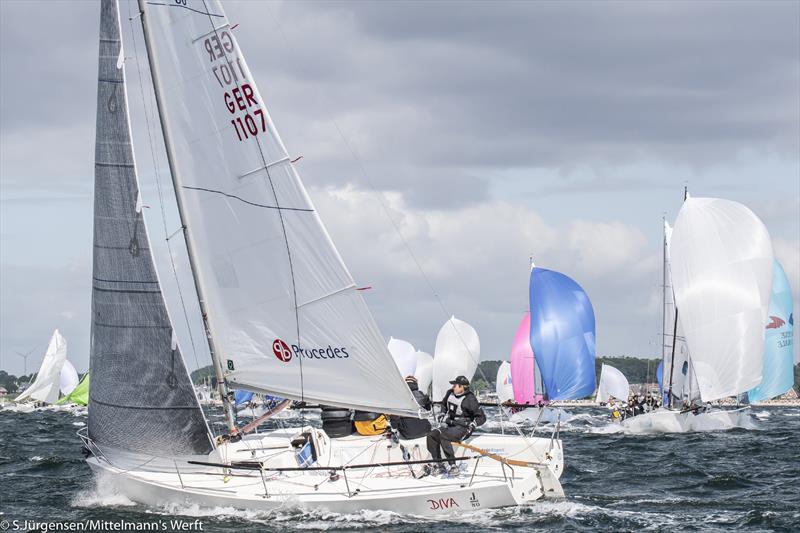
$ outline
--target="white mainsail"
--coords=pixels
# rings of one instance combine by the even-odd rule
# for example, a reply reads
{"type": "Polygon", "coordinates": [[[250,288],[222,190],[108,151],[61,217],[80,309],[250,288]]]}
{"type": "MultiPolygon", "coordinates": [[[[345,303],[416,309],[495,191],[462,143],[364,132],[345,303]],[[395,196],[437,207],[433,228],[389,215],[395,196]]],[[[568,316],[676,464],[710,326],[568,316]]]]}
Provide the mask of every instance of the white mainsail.
{"type": "Polygon", "coordinates": [[[414,346],[406,341],[390,337],[387,347],[393,358],[400,372],[404,376],[411,376],[415,374],[417,363],[417,358],[414,346]]]}
{"type": "Polygon", "coordinates": [[[480,358],[480,343],[478,335],[474,328],[467,323],[452,316],[442,327],[437,336],[434,355],[432,401],[441,401],[447,390],[452,386],[448,383],[459,375],[464,375],[467,379],[472,380],[480,358]]]}
{"type": "Polygon", "coordinates": [[[15,402],[21,402],[25,400],[34,400],[49,404],[55,403],[58,399],[59,395],[60,376],[62,367],[66,358],[67,344],[57,328],[52,336],[39,370],[33,383],[21,394],[16,398],[15,402]]]}
{"type": "Polygon", "coordinates": [[[496,379],[496,392],[499,402],[514,401],[514,394],[512,382],[511,365],[508,361],[503,361],[498,368],[496,379]]]}
{"type": "Polygon", "coordinates": [[[671,243],[673,229],[665,219],[664,226],[666,270],[665,275],[665,287],[668,291],[669,302],[665,302],[665,321],[668,328],[664,337],[665,354],[662,379],[665,392],[672,392],[673,403],[689,403],[699,397],[699,390],[691,364],[690,352],[683,331],[680,312],[676,322],[675,311],[676,311],[671,272],[671,243]]]}
{"type": "Polygon", "coordinates": [[[611,398],[621,401],[627,401],[629,394],[629,382],[622,372],[616,368],[610,365],[602,364],[598,388],[596,398],[596,403],[608,403],[611,398]]]}
{"type": "Polygon", "coordinates": [[[65,396],[70,394],[77,386],[80,380],[77,372],[75,368],[69,360],[65,359],[60,373],[59,388],[61,393],[65,396]]]}
{"type": "Polygon", "coordinates": [[[226,378],[234,387],[291,398],[399,414],[416,414],[419,410],[351,276],[328,235],[292,163],[254,81],[229,22],[217,0],[183,0],[174,4],[142,2],[150,36],[150,50],[165,132],[169,139],[175,182],[188,242],[193,252],[196,282],[201,289],[216,354],[226,368],[226,378]]]}
{"type": "Polygon", "coordinates": [[[691,352],[691,369],[699,387],[702,401],[710,401],[744,392],[760,383],[762,375],[764,336],[772,280],[773,252],[769,234],[761,220],[746,207],[733,201],[711,198],[688,198],[683,204],[676,221],[670,247],[672,282],[681,325],[691,352]]]}
{"type": "Polygon", "coordinates": [[[433,357],[429,354],[418,350],[416,353],[417,362],[416,369],[414,374],[417,379],[419,390],[427,393],[432,381],[433,373],[433,357]]]}

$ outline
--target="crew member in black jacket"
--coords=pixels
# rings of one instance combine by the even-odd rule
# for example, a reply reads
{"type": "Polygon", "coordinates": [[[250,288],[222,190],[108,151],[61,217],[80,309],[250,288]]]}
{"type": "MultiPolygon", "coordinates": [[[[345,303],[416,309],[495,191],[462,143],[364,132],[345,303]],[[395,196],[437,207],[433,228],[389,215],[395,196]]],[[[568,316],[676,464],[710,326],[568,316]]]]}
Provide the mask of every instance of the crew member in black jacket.
{"type": "MultiPolygon", "coordinates": [[[[476,427],[485,423],[486,417],[476,397],[469,389],[469,380],[464,376],[459,376],[449,382],[454,386],[446,394],[442,402],[443,407],[446,411],[445,423],[446,427],[432,430],[427,436],[427,447],[433,459],[440,459],[443,451],[450,466],[450,475],[457,475],[459,470],[455,463],[455,453],[451,443],[461,441],[469,437],[476,427]]],[[[438,462],[428,471],[436,470],[443,474],[446,470],[442,463],[438,462]]]]}
{"type": "MultiPolygon", "coordinates": [[[[400,435],[403,439],[415,439],[426,435],[432,429],[429,420],[415,417],[402,417],[394,415],[390,417],[391,427],[397,430],[400,435]]],[[[419,406],[426,410],[431,410],[432,406],[429,397],[419,389],[416,377],[411,375],[404,378],[419,406]]]]}

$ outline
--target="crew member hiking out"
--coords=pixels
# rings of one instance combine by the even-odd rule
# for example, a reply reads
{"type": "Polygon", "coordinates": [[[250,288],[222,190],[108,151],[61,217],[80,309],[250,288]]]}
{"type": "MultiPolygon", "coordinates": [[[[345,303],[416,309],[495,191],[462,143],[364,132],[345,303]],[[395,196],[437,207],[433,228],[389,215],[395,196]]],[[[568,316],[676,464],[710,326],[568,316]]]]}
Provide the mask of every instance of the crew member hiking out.
{"type": "MultiPolygon", "coordinates": [[[[423,419],[416,417],[404,417],[393,415],[390,418],[390,426],[397,431],[402,439],[415,439],[426,435],[431,429],[430,423],[427,419],[423,419]]],[[[419,390],[416,377],[411,375],[404,378],[407,384],[419,406],[426,410],[431,410],[432,406],[429,398],[426,394],[419,390]]]]}
{"type": "MultiPolygon", "coordinates": [[[[459,376],[450,382],[453,386],[446,394],[442,402],[443,407],[446,411],[445,420],[446,427],[442,427],[432,430],[427,436],[427,447],[433,459],[440,460],[442,451],[450,466],[449,475],[457,475],[459,470],[455,463],[455,453],[451,442],[459,442],[469,437],[476,427],[485,423],[486,417],[476,397],[469,389],[469,380],[464,376],[459,376]]],[[[428,473],[444,473],[448,471],[440,461],[427,468],[428,473]]]]}

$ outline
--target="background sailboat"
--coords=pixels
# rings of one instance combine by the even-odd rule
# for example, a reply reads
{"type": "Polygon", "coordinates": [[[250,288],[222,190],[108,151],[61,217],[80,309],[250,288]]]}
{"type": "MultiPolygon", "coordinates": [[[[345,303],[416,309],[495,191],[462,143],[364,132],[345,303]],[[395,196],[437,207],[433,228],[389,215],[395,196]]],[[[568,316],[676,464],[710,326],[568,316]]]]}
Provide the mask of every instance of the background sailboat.
{"type": "Polygon", "coordinates": [[[603,364],[601,368],[599,383],[595,400],[598,403],[607,404],[613,399],[622,402],[627,402],[629,393],[629,383],[627,379],[621,371],[611,365],[603,364]]]}
{"type": "Polygon", "coordinates": [[[596,383],[594,363],[595,357],[595,321],[593,309],[587,294],[576,282],[564,274],[533,266],[530,276],[530,344],[541,372],[544,387],[550,401],[576,399],[587,397],[595,391],[596,383]]]}
{"type": "Polygon", "coordinates": [[[441,401],[446,393],[452,386],[449,382],[459,375],[465,375],[471,382],[477,369],[480,358],[480,341],[477,333],[471,325],[452,316],[441,328],[436,338],[433,367],[432,401],[441,401]]]}
{"type": "Polygon", "coordinates": [[[46,404],[54,404],[59,398],[60,377],[63,365],[66,359],[67,347],[66,341],[57,328],[52,336],[42,362],[34,380],[16,399],[15,403],[32,402],[40,402],[46,404]]]}
{"type": "Polygon", "coordinates": [[[518,326],[512,346],[510,360],[511,374],[513,382],[513,398],[516,403],[535,405],[544,400],[541,377],[541,372],[537,370],[535,358],[530,342],[530,313],[526,313],[518,326]]]}

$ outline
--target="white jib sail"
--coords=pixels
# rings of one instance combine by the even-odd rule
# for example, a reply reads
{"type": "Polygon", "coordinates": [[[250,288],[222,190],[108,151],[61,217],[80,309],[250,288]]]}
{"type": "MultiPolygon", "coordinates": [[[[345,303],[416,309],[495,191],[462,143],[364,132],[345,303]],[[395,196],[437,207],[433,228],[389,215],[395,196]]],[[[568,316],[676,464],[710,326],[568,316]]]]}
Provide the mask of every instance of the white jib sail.
{"type": "Polygon", "coordinates": [[[60,384],[59,388],[62,395],[68,395],[76,388],[79,382],[79,377],[75,368],[69,360],[65,358],[60,375],[60,384]]]}
{"type": "Polygon", "coordinates": [[[35,380],[24,392],[17,397],[16,402],[21,402],[25,400],[33,400],[51,404],[57,401],[59,397],[60,373],[66,357],[67,345],[65,340],[56,328],[53,334],[35,380]]]}
{"type": "Polygon", "coordinates": [[[393,358],[400,372],[404,376],[414,376],[417,364],[417,358],[415,349],[412,344],[403,340],[390,337],[387,347],[393,358]]]}
{"type": "Polygon", "coordinates": [[[629,384],[627,379],[622,372],[610,365],[602,364],[596,400],[597,403],[608,403],[611,398],[621,401],[627,401],[629,394],[629,384]]]}
{"type": "Polygon", "coordinates": [[[450,381],[461,374],[471,381],[477,368],[480,357],[480,343],[478,335],[474,328],[467,323],[452,316],[442,327],[437,336],[434,356],[432,401],[441,401],[447,390],[451,388],[450,381]]]}
{"type": "Polygon", "coordinates": [[[762,376],[764,334],[772,281],[773,253],[770,237],[761,220],[745,206],[732,201],[710,198],[689,198],[684,203],[677,218],[671,241],[671,273],[679,319],[690,350],[691,366],[703,401],[710,401],[744,392],[760,383],[762,376]]]}
{"type": "Polygon", "coordinates": [[[171,140],[176,185],[195,261],[195,275],[204,295],[212,337],[227,377],[233,387],[291,398],[389,413],[416,414],[419,409],[387,349],[381,333],[321,221],[290,159],[241,51],[234,31],[217,0],[185,0],[161,3],[143,2],[166,130],[171,140]]]}
{"type": "Polygon", "coordinates": [[[416,369],[414,374],[417,380],[419,390],[427,393],[432,381],[433,371],[433,358],[430,354],[417,350],[416,355],[417,360],[416,369]]]}
{"type": "Polygon", "coordinates": [[[514,401],[514,395],[512,383],[511,366],[509,362],[503,361],[498,369],[496,379],[496,391],[499,402],[514,401]]]}

